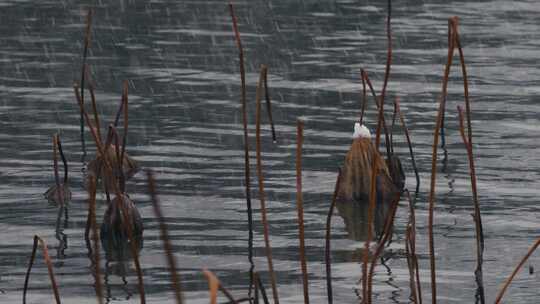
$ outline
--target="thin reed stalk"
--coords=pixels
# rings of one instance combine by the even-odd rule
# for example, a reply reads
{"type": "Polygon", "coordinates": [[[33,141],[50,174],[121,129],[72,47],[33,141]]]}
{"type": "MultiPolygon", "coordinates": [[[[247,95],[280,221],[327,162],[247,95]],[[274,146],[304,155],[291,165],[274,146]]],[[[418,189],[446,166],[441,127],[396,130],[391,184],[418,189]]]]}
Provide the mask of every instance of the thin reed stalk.
{"type": "Polygon", "coordinates": [[[333,290],[332,286],[331,263],[331,221],[334,211],[337,199],[339,188],[341,181],[341,169],[339,169],[332,199],[327,217],[326,225],[325,250],[325,261],[327,292],[328,303],[331,304],[333,303],[333,290]]]}
{"type": "MultiPolygon", "coordinates": [[[[463,113],[462,109],[458,106],[460,133],[466,149],[468,157],[472,192],[473,196],[474,212],[473,216],[475,223],[477,254],[477,263],[475,272],[475,276],[479,291],[480,303],[485,303],[485,299],[483,283],[483,274],[482,270],[484,245],[483,240],[483,229],[481,221],[480,206],[479,206],[477,190],[477,181],[474,161],[473,148],[471,142],[466,137],[464,128],[463,113]]],[[[467,113],[469,117],[471,113],[467,113]]]]}
{"type": "MultiPolygon", "coordinates": [[[[368,210],[368,226],[366,239],[364,247],[362,271],[363,297],[364,303],[370,303],[371,299],[371,295],[369,285],[367,281],[369,281],[367,267],[369,256],[370,243],[373,236],[373,226],[376,195],[376,177],[379,170],[378,165],[377,158],[374,156],[373,161],[370,184],[370,200],[368,210]]],[[[378,149],[380,142],[380,137],[384,119],[384,99],[389,76],[392,57],[391,23],[391,0],[388,0],[387,19],[387,37],[388,41],[387,58],[384,81],[381,93],[376,134],[376,148],[378,149]]],[[[388,134],[386,129],[386,125],[384,122],[387,144],[387,150],[389,160],[390,156],[388,137],[388,134]]],[[[364,73],[367,83],[371,87],[367,73],[364,73]]]]}
{"type": "Polygon", "coordinates": [[[475,276],[478,287],[480,299],[480,303],[485,303],[485,299],[483,283],[483,274],[482,267],[483,263],[484,241],[483,228],[482,224],[480,208],[478,200],[476,176],[473,153],[472,135],[471,112],[468,85],[468,80],[465,61],[464,54],[459,37],[458,22],[459,21],[457,17],[452,17],[453,22],[452,22],[455,44],[458,50],[462,73],[464,89],[464,94],[466,113],[468,136],[467,141],[465,138],[462,115],[460,108],[458,106],[458,111],[460,114],[460,125],[462,138],[467,149],[468,154],[474,207],[474,216],[476,236],[477,256],[477,263],[475,271],[475,276]]]}
{"type": "Polygon", "coordinates": [[[263,75],[264,81],[265,95],[267,111],[270,125],[271,125],[272,139],[275,144],[277,141],[274,123],[273,121],[271,105],[271,99],[269,94],[268,81],[268,69],[266,65],[264,71],[263,75]]]}
{"type": "Polygon", "coordinates": [[[208,282],[209,286],[210,300],[210,304],[217,304],[217,298],[219,286],[219,282],[217,278],[212,272],[205,270],[203,270],[203,274],[204,274],[208,282]]]}
{"type": "Polygon", "coordinates": [[[380,256],[384,248],[385,244],[392,234],[393,229],[392,229],[395,216],[401,195],[401,192],[397,192],[395,197],[391,204],[390,209],[386,218],[382,236],[372,257],[367,279],[368,296],[367,303],[371,303],[372,287],[372,280],[377,260],[380,256]]]}
{"type": "Polygon", "coordinates": [[[61,143],[60,137],[57,133],[56,138],[57,136],[57,141],[58,151],[62,160],[64,168],[64,173],[63,184],[66,185],[67,185],[68,181],[68,165],[67,160],[63,152],[62,146],[61,143]]]}
{"type": "Polygon", "coordinates": [[[121,100],[118,108],[116,113],[114,123],[113,122],[114,127],[118,127],[119,121],[122,114],[125,101],[125,100],[127,97],[128,90],[123,86],[125,86],[125,82],[123,85],[121,100]]]}
{"type": "Polygon", "coordinates": [[[87,76],[88,82],[89,82],[88,87],[89,88],[92,105],[92,107],[94,118],[97,134],[97,136],[100,141],[102,140],[101,133],[101,128],[99,116],[97,108],[97,105],[95,93],[95,85],[90,75],[89,67],[85,64],[85,68],[87,76]]]}
{"type": "Polygon", "coordinates": [[[527,260],[532,254],[540,245],[540,238],[536,240],[536,241],[530,248],[527,253],[522,259],[516,267],[512,273],[507,279],[504,284],[502,288],[498,293],[496,298],[495,303],[496,304],[500,303],[507,289],[514,278],[524,264],[527,260]]]}
{"type": "Polygon", "coordinates": [[[304,224],[304,215],[302,191],[302,148],[304,139],[303,136],[304,122],[298,118],[297,123],[297,138],[296,161],[296,204],[298,217],[299,235],[299,247],[302,276],[304,300],[305,304],[309,304],[309,291],[308,286],[309,286],[306,260],[305,253],[304,224]]]}
{"type": "MultiPolygon", "coordinates": [[[[385,144],[387,156],[387,159],[390,159],[392,154],[391,149],[391,142],[389,138],[389,134],[387,126],[384,115],[380,115],[380,108],[382,103],[381,103],[377,101],[381,98],[378,98],[373,86],[368,75],[367,71],[366,71],[362,69],[361,72],[362,76],[368,87],[369,88],[373,98],[374,98],[376,106],[379,111],[378,121],[382,121],[382,125],[385,136],[385,144]]],[[[379,146],[377,143],[377,148],[378,150],[379,146]]],[[[388,168],[392,170],[392,167],[388,168]]],[[[380,144],[380,139],[379,142],[380,144]]]]}
{"type": "MultiPolygon", "coordinates": [[[[367,103],[367,96],[366,83],[364,75],[364,71],[365,70],[361,69],[361,73],[362,89],[361,109],[360,118],[360,123],[362,126],[365,111],[367,103]]],[[[375,102],[376,103],[377,103],[376,99],[375,102]]]]}
{"type": "Polygon", "coordinates": [[[262,87],[267,68],[262,64],[258,85],[257,83],[256,98],[256,159],[259,193],[259,197],[261,209],[261,219],[263,226],[263,230],[265,246],[265,251],[267,259],[271,285],[274,301],[275,303],[279,303],[279,299],[275,273],[273,268],[272,255],[272,250],[270,242],[269,230],[269,226],[267,218],[266,204],[265,199],[264,181],[262,168],[261,145],[261,101],[262,87]]]}
{"type": "Polygon", "coordinates": [[[448,79],[453,57],[454,43],[455,41],[453,28],[451,25],[453,19],[449,19],[449,25],[448,40],[449,42],[447,60],[443,77],[442,92],[440,99],[440,103],[434,133],[434,140],[432,150],[432,157],[431,176],[429,197],[428,200],[429,204],[428,227],[428,236],[430,264],[431,283],[432,299],[432,303],[436,304],[437,300],[435,257],[434,243],[433,228],[433,211],[434,207],[437,166],[437,155],[439,136],[443,122],[443,118],[447,95],[448,79]]]}
{"type": "MultiPolygon", "coordinates": [[[[65,157],[63,153],[59,153],[60,148],[59,147],[60,142],[59,139],[59,135],[55,134],[53,137],[53,163],[55,182],[56,189],[53,188],[53,194],[55,199],[59,206],[58,213],[57,212],[56,230],[57,234],[62,229],[60,227],[61,223],[61,219],[63,214],[66,209],[65,204],[65,190],[67,186],[65,182],[67,179],[67,162],[65,161],[65,157]],[[64,175],[64,182],[65,183],[61,184],[59,176],[58,159],[58,154],[61,154],[62,159],[64,163],[65,174],[64,175]]],[[[67,222],[67,210],[65,214],[67,222]]],[[[58,239],[61,240],[60,236],[58,239]]]]}
{"type": "MultiPolygon", "coordinates": [[[[370,244],[372,240],[373,236],[373,231],[374,213],[376,196],[376,175],[379,170],[378,166],[377,157],[373,157],[372,168],[370,179],[370,193],[369,197],[370,199],[368,207],[368,213],[367,232],[366,239],[364,245],[364,249],[362,261],[362,299],[363,303],[369,303],[371,296],[368,292],[369,292],[368,283],[368,268],[370,248],[370,244]]],[[[378,133],[380,132],[380,129],[377,129],[378,133]]]]}
{"type": "Polygon", "coordinates": [[[39,236],[35,235],[31,257],[25,278],[25,281],[23,291],[23,304],[26,304],[26,297],[29,281],[31,271],[35,258],[38,245],[41,245],[44,260],[47,266],[50,282],[51,280],[51,286],[53,290],[56,303],[59,304],[61,303],[59,292],[55,278],[53,270],[53,266],[50,258],[46,244],[39,236]]]}
{"type": "Polygon", "coordinates": [[[420,179],[415,159],[413,150],[412,143],[407,125],[402,110],[401,112],[399,98],[396,97],[395,102],[396,112],[398,113],[401,124],[404,131],[407,142],[413,168],[415,174],[416,182],[416,188],[415,192],[418,193],[419,191],[420,183],[420,179]]]}
{"type": "Polygon", "coordinates": [[[411,292],[416,303],[422,304],[422,298],[421,285],[419,276],[419,272],[418,259],[416,253],[416,224],[414,204],[411,198],[409,191],[405,189],[409,203],[409,219],[406,232],[406,241],[405,239],[406,246],[405,246],[407,254],[409,267],[409,271],[411,272],[411,292]]]}
{"type": "Polygon", "coordinates": [[[180,277],[177,272],[176,261],[173,254],[173,250],[168,236],[168,228],[164,220],[163,216],[157,196],[153,175],[151,171],[147,171],[148,187],[151,200],[153,206],[154,212],[159,222],[160,234],[162,240],[165,253],[169,266],[169,270],[171,278],[171,283],[172,287],[175,292],[176,303],[181,304],[183,303],[181,284],[180,277]]]}
{"type": "MultiPolygon", "coordinates": [[[[248,220],[248,260],[250,264],[249,275],[250,282],[248,296],[251,297],[252,290],[254,282],[253,277],[254,266],[253,257],[253,220],[251,200],[250,171],[248,130],[247,123],[247,112],[246,89],[244,58],[244,54],[235,14],[232,2],[229,2],[229,7],[235,39],[239,54],[239,63],[241,79],[241,97],[242,111],[243,129],[244,151],[245,188],[248,220]]],[[[278,301],[276,298],[274,301],[278,301]]],[[[280,302],[274,302],[277,304],[280,302]]]]}
{"type": "Polygon", "coordinates": [[[266,290],[260,277],[257,272],[256,274],[255,281],[257,286],[261,293],[263,300],[264,304],[269,304],[269,301],[267,295],[266,290]]]}
{"type": "Polygon", "coordinates": [[[54,175],[56,187],[56,199],[57,199],[60,206],[63,207],[64,201],[64,192],[60,182],[59,176],[58,161],[58,134],[53,135],[53,163],[54,175]]]}
{"type": "MultiPolygon", "coordinates": [[[[381,120],[385,118],[383,116],[384,111],[383,111],[385,95],[386,95],[386,90],[388,83],[390,71],[392,60],[392,45],[391,22],[391,0],[388,0],[387,5],[387,21],[386,25],[387,33],[387,40],[388,44],[387,49],[387,58],[384,78],[383,85],[380,96],[380,104],[379,121],[379,125],[381,124],[381,120]]],[[[376,139],[376,147],[379,148],[380,138],[380,132],[378,132],[376,139]]],[[[377,127],[380,128],[380,126],[377,127]]]]}
{"type": "Polygon", "coordinates": [[[204,269],[203,273],[207,280],[209,284],[211,299],[210,303],[217,303],[217,292],[218,290],[222,292],[228,299],[230,302],[235,304],[238,303],[238,302],[227,289],[223,286],[219,280],[214,274],[214,273],[208,270],[204,269]]]}
{"type": "Polygon", "coordinates": [[[120,177],[119,184],[121,192],[125,192],[125,177],[123,173],[123,159],[124,159],[127,140],[128,130],[128,81],[126,80],[123,84],[123,103],[124,119],[123,121],[124,125],[122,142],[122,146],[120,156],[120,158],[116,158],[119,160],[119,167],[120,177]]]}
{"type": "Polygon", "coordinates": [[[100,258],[100,246],[98,228],[97,230],[96,214],[95,210],[96,206],[96,191],[97,185],[96,180],[93,176],[89,176],[89,187],[88,191],[89,197],[89,214],[90,224],[92,231],[92,235],[94,259],[93,263],[94,265],[95,285],[96,295],[98,299],[98,303],[103,304],[103,294],[101,281],[100,258]]]}
{"type": "MultiPolygon", "coordinates": [[[[254,294],[253,303],[255,304],[259,304],[259,285],[256,283],[254,285],[254,294]]],[[[255,282],[257,282],[258,278],[258,274],[256,273],[254,273],[254,278],[255,282]]],[[[252,301],[249,302],[252,303],[252,301]]]]}
{"type": "MultiPolygon", "coordinates": [[[[92,16],[93,14],[92,9],[89,9],[87,15],[86,20],[86,24],[84,42],[83,56],[82,60],[81,83],[81,101],[84,106],[85,75],[86,73],[86,63],[91,36],[91,32],[92,16]]],[[[84,120],[82,110],[80,113],[80,130],[81,144],[83,152],[83,158],[86,154],[86,147],[84,137],[84,120]]]]}

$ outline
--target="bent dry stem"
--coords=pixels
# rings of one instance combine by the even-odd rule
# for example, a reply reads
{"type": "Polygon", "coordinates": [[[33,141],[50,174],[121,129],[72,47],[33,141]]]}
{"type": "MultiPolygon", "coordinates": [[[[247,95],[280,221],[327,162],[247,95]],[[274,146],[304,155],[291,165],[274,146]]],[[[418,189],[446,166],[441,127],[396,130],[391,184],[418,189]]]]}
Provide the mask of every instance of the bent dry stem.
{"type": "MultiPolygon", "coordinates": [[[[482,268],[483,260],[483,251],[484,247],[483,240],[483,231],[481,219],[480,208],[478,200],[477,187],[477,181],[474,160],[472,143],[466,138],[464,127],[463,114],[462,108],[458,106],[460,133],[466,149],[468,157],[472,192],[475,213],[473,215],[475,224],[477,252],[477,264],[475,272],[475,276],[477,284],[481,303],[485,303],[482,268]]],[[[471,116],[469,112],[467,116],[471,116]]]]}
{"type": "Polygon", "coordinates": [[[483,274],[482,267],[483,263],[484,241],[483,229],[481,217],[480,206],[478,200],[476,176],[476,172],[474,163],[472,137],[471,110],[468,87],[468,80],[464,56],[464,54],[459,37],[458,24],[458,17],[453,17],[451,25],[453,28],[455,44],[458,50],[462,73],[464,89],[464,95],[466,110],[466,115],[468,135],[468,140],[466,140],[464,132],[462,114],[460,109],[458,108],[460,115],[460,125],[462,138],[467,148],[468,153],[471,182],[471,186],[473,194],[475,230],[476,231],[477,263],[475,273],[481,303],[485,303],[485,299],[483,283],[483,274]]]}
{"type": "MultiPolygon", "coordinates": [[[[250,264],[249,277],[250,281],[248,294],[250,298],[254,282],[253,277],[254,266],[253,257],[253,221],[251,199],[250,172],[249,149],[249,142],[247,122],[246,84],[245,79],[244,54],[240,36],[238,28],[237,21],[234,11],[233,4],[229,1],[229,9],[232,21],[233,30],[235,37],[235,41],[238,49],[239,57],[239,63],[241,79],[241,100],[242,110],[243,130],[244,152],[245,187],[246,202],[246,206],[248,218],[248,260],[250,264]]],[[[275,304],[279,303],[277,299],[274,299],[275,304]]]]}
{"type": "Polygon", "coordinates": [[[217,304],[217,294],[218,290],[220,291],[229,299],[230,303],[234,303],[235,304],[239,302],[232,296],[232,295],[221,283],[214,273],[208,270],[204,269],[203,273],[208,282],[209,286],[210,296],[210,303],[217,304]]]}
{"type": "Polygon", "coordinates": [[[435,258],[433,228],[433,212],[435,200],[435,193],[437,166],[437,154],[439,138],[439,133],[441,129],[446,101],[449,74],[452,63],[454,46],[454,33],[450,24],[453,20],[449,18],[449,28],[448,37],[449,44],[448,48],[447,61],[443,77],[442,90],[434,133],[434,137],[432,149],[432,157],[431,172],[430,189],[428,201],[429,202],[428,213],[429,211],[428,220],[428,234],[430,265],[431,282],[432,302],[436,304],[437,300],[435,258]]]}
{"type": "Polygon", "coordinates": [[[26,297],[29,281],[31,271],[35,258],[38,245],[41,245],[44,260],[47,266],[50,282],[51,280],[51,286],[53,290],[56,303],[59,304],[61,303],[61,301],[58,289],[53,270],[52,262],[48,253],[47,245],[39,236],[35,235],[34,240],[32,252],[25,279],[23,291],[23,304],[26,304],[26,297]]]}
{"type": "Polygon", "coordinates": [[[507,279],[502,288],[497,295],[497,297],[495,301],[496,304],[500,303],[504,295],[506,290],[512,281],[515,276],[527,260],[532,254],[540,245],[540,238],[536,240],[536,241],[530,248],[526,255],[524,256],[520,262],[516,267],[508,279],[507,279]]]}
{"type": "Polygon", "coordinates": [[[279,302],[278,290],[277,289],[276,278],[273,267],[272,256],[272,251],[270,241],[268,220],[267,219],[263,173],[262,168],[261,149],[261,98],[263,81],[267,70],[266,66],[262,65],[261,68],[260,76],[256,92],[256,158],[259,194],[261,209],[261,219],[263,226],[263,230],[265,246],[265,251],[267,259],[270,278],[274,301],[279,302]]]}
{"type": "MultiPolygon", "coordinates": [[[[87,15],[86,20],[86,24],[84,42],[83,56],[82,60],[81,83],[81,101],[84,106],[85,75],[86,73],[86,63],[88,52],[90,42],[92,18],[92,13],[93,15],[92,9],[89,9],[87,15]]],[[[84,119],[82,111],[80,113],[80,131],[81,143],[83,154],[83,160],[86,153],[86,147],[84,137],[84,119]]]]}

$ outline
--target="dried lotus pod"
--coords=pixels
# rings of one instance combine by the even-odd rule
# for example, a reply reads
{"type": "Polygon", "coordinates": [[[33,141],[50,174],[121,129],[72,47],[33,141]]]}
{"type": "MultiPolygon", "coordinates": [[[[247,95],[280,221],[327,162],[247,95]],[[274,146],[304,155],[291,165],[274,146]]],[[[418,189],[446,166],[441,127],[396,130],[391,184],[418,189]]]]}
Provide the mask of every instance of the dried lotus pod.
{"type": "Polygon", "coordinates": [[[129,246],[130,246],[128,234],[128,229],[127,225],[130,225],[133,239],[136,243],[136,247],[139,251],[142,247],[142,243],[143,225],[142,218],[134,202],[125,194],[121,194],[121,198],[115,197],[110,203],[104,214],[100,232],[100,236],[103,247],[109,258],[115,259],[121,256],[126,257],[126,255],[130,250],[129,246]],[[127,212],[127,222],[125,222],[122,212],[127,212]]]}
{"type": "MultiPolygon", "coordinates": [[[[87,166],[87,181],[90,176],[98,179],[98,171],[99,173],[99,177],[103,184],[111,191],[117,186],[117,181],[120,177],[118,158],[114,146],[110,146],[106,151],[109,162],[112,167],[112,173],[106,169],[106,166],[102,156],[100,155],[95,159],[89,162],[87,166]]],[[[141,169],[138,163],[125,152],[122,163],[122,167],[125,179],[128,180],[136,174],[141,169]]]]}
{"type": "Polygon", "coordinates": [[[393,182],[385,161],[381,156],[372,142],[369,130],[363,125],[357,124],[351,147],[346,156],[344,164],[342,168],[342,174],[337,197],[336,206],[340,215],[344,220],[349,237],[355,240],[364,240],[367,235],[368,212],[370,199],[370,188],[371,178],[374,161],[377,162],[378,171],[376,178],[376,202],[375,211],[374,230],[377,234],[381,233],[391,204],[395,194],[399,191],[393,182]]]}

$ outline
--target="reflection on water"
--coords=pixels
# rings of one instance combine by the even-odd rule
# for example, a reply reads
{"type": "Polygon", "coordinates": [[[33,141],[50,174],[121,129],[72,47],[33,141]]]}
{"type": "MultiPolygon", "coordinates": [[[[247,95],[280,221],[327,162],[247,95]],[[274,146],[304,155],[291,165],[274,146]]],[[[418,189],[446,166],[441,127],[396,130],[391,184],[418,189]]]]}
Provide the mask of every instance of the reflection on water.
{"type": "MultiPolygon", "coordinates": [[[[190,303],[207,302],[207,285],[199,269],[207,266],[236,294],[243,295],[247,288],[247,226],[243,196],[243,169],[238,64],[227,8],[223,1],[102,1],[95,7],[94,32],[89,58],[102,120],[112,122],[120,99],[122,81],[129,78],[130,116],[128,151],[143,167],[153,168],[173,247],[190,303]]],[[[536,142],[540,108],[536,102],[540,69],[537,58],[540,38],[537,2],[528,0],[512,1],[489,0],[473,1],[394,1],[394,58],[387,99],[399,96],[414,144],[422,184],[417,202],[417,249],[425,298],[429,298],[426,193],[429,184],[432,134],[446,49],[447,17],[460,15],[460,32],[469,72],[478,181],[486,244],[484,281],[488,302],[540,231],[538,212],[540,154],[536,142]]],[[[251,135],[254,131],[254,94],[259,64],[268,64],[274,118],[280,141],[273,146],[268,125],[263,127],[263,156],[275,268],[283,302],[301,302],[294,199],[295,118],[305,117],[304,187],[306,242],[311,285],[324,287],[323,254],[324,222],[334,186],[336,168],[341,166],[350,143],[350,127],[359,114],[360,67],[368,69],[376,89],[380,89],[386,55],[384,26],[385,4],[371,1],[238,1],[236,10],[245,48],[251,135]]],[[[65,302],[94,302],[94,282],[84,240],[87,206],[78,134],[79,112],[73,95],[72,82],[79,77],[86,6],[73,2],[0,0],[2,19],[0,33],[0,169],[0,302],[19,302],[34,233],[40,235],[51,245],[58,281],[65,302]],[[53,182],[50,172],[51,135],[58,132],[62,135],[64,151],[70,162],[70,185],[73,195],[68,214],[57,230],[58,207],[49,205],[41,195],[53,182]]],[[[465,150],[457,132],[456,105],[464,102],[458,68],[451,73],[447,113],[445,173],[439,174],[434,222],[440,301],[471,302],[474,297],[474,227],[465,150]]],[[[148,299],[152,302],[170,302],[167,266],[143,176],[138,175],[128,182],[126,191],[137,204],[145,225],[144,247],[140,252],[148,299]]],[[[407,302],[409,297],[408,272],[402,249],[407,218],[407,205],[401,202],[397,212],[394,241],[386,252],[399,252],[384,263],[393,271],[378,265],[374,279],[374,299],[379,303],[407,302]]],[[[355,251],[363,245],[348,238],[343,220],[334,222],[332,246],[335,302],[346,303],[358,300],[354,292],[361,274],[355,251]]],[[[134,271],[128,262],[124,277],[109,273],[110,302],[138,298],[134,271]]],[[[539,296],[537,274],[522,273],[508,291],[507,302],[524,303],[539,296]]],[[[29,295],[31,302],[50,302],[49,285],[44,264],[36,262],[29,295]]],[[[260,215],[256,209],[255,245],[256,266],[267,281],[260,215]]],[[[406,188],[412,189],[414,180],[404,138],[396,132],[396,151],[408,176],[406,188]]],[[[313,303],[327,302],[324,288],[311,288],[313,303]]],[[[98,196],[97,214],[100,219],[106,208],[105,197],[98,196]]],[[[366,124],[374,130],[374,107],[370,104],[366,124]]],[[[533,255],[530,264],[537,265],[539,255],[533,255]]]]}

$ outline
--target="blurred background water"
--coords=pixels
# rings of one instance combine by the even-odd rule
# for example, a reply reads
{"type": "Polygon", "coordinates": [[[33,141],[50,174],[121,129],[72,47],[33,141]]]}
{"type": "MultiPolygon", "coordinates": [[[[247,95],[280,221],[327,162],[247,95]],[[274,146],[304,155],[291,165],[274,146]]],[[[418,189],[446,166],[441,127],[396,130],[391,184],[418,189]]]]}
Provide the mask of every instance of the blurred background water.
{"type": "MultiPolygon", "coordinates": [[[[207,302],[207,284],[201,273],[203,266],[213,271],[238,298],[244,296],[248,286],[247,229],[243,183],[243,161],[238,60],[226,1],[48,1],[0,0],[0,176],[0,303],[20,301],[34,233],[47,240],[63,300],[70,303],[95,303],[93,281],[84,234],[87,195],[82,186],[82,170],[78,110],[71,85],[80,75],[85,14],[91,4],[95,9],[89,62],[96,85],[101,118],[110,123],[120,100],[122,80],[129,80],[130,99],[129,153],[145,167],[155,170],[158,189],[189,304],[207,302]],[[64,227],[68,247],[63,250],[55,229],[57,207],[48,204],[41,195],[53,183],[51,141],[54,132],[60,132],[70,166],[71,188],[75,192],[64,227]]],[[[425,300],[430,298],[427,234],[427,193],[429,186],[432,136],[447,46],[447,17],[460,16],[460,32],[469,72],[478,181],[485,236],[484,277],[487,300],[493,301],[496,292],[540,232],[538,212],[540,157],[538,139],[540,132],[540,62],[540,7],[536,1],[410,1],[393,1],[394,58],[386,101],[399,96],[414,144],[422,184],[417,203],[417,245],[425,300]]],[[[350,144],[353,124],[359,113],[360,67],[368,70],[377,90],[381,88],[386,54],[385,1],[345,0],[235,1],[246,58],[250,130],[254,134],[254,92],[260,64],[267,64],[278,139],[273,145],[268,125],[263,126],[263,159],[271,237],[280,295],[284,303],[302,302],[296,219],[294,162],[296,118],[305,119],[304,180],[306,239],[312,303],[326,303],[324,268],[324,226],[337,171],[350,144]]],[[[459,66],[454,65],[450,81],[447,118],[448,159],[444,168],[440,160],[434,225],[439,302],[472,303],[475,293],[474,275],[475,253],[473,212],[466,154],[458,133],[456,106],[464,101],[459,66]]],[[[149,303],[173,301],[157,224],[147,193],[145,174],[138,174],[127,186],[145,221],[144,247],[140,254],[149,303]]],[[[406,201],[400,203],[395,225],[394,243],[385,251],[386,266],[377,266],[374,281],[374,301],[378,303],[408,303],[410,295],[403,235],[407,218],[406,201]]],[[[356,302],[362,243],[348,239],[342,219],[334,217],[332,249],[335,300],[339,303],[356,302]]],[[[131,263],[125,276],[118,275],[122,265],[110,265],[106,295],[110,302],[138,302],[137,281],[131,263]]],[[[538,273],[524,270],[517,276],[504,298],[510,303],[532,303],[540,296],[538,273]]],[[[53,301],[45,265],[38,260],[31,276],[29,296],[32,303],[53,301]]],[[[254,199],[256,265],[268,284],[258,200],[254,199]]],[[[398,133],[395,146],[407,172],[407,188],[415,189],[414,179],[403,136],[398,133]]],[[[539,268],[540,254],[535,253],[525,267],[539,268]]],[[[99,224],[106,205],[100,195],[97,210],[99,224]]],[[[372,101],[366,124],[375,129],[372,101]]]]}

